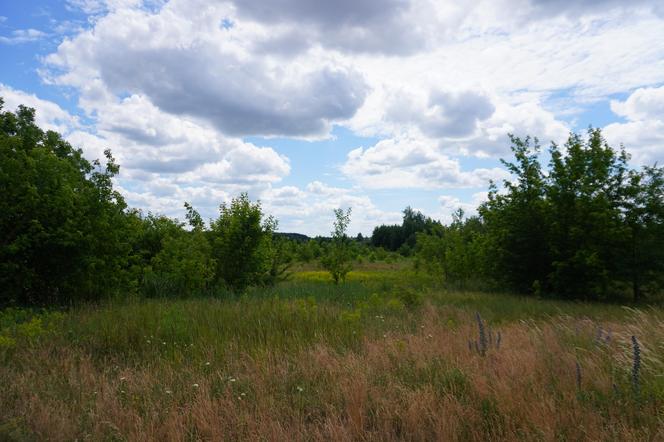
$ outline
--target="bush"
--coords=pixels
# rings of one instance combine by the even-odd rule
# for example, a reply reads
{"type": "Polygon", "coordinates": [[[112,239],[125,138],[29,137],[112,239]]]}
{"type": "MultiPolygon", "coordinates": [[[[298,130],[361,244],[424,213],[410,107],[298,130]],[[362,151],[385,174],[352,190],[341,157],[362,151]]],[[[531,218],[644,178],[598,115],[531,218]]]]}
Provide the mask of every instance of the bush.
{"type": "Polygon", "coordinates": [[[219,218],[211,223],[210,235],[212,248],[212,255],[216,264],[215,278],[216,282],[226,286],[234,291],[242,291],[248,286],[265,280],[265,275],[270,273],[273,266],[272,258],[274,251],[272,245],[273,233],[277,225],[275,218],[264,216],[260,202],[252,203],[249,199],[247,194],[243,193],[238,197],[233,199],[230,205],[221,204],[219,218]]]}

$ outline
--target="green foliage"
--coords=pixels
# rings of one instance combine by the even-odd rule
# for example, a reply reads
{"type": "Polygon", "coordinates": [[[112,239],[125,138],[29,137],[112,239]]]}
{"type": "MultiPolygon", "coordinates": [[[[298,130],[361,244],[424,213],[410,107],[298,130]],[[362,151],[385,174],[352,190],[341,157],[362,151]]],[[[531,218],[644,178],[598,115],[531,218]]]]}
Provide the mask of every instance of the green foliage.
{"type": "Polygon", "coordinates": [[[415,211],[410,207],[406,207],[403,212],[403,220],[401,225],[385,225],[377,226],[374,230],[371,239],[371,244],[375,247],[381,247],[387,250],[394,251],[398,251],[404,256],[410,256],[416,244],[416,234],[429,231],[434,227],[440,225],[440,223],[424,216],[421,212],[415,211]]]}
{"type": "Polygon", "coordinates": [[[106,166],[97,161],[89,162],[83,158],[81,151],[74,148],[53,131],[44,132],[35,125],[35,110],[20,106],[16,113],[2,111],[2,102],[0,102],[0,231],[3,235],[0,239],[0,304],[34,304],[67,303],[111,294],[123,287],[130,285],[129,258],[132,249],[126,233],[128,223],[123,197],[112,188],[112,179],[120,170],[109,151],[105,151],[106,166]]]}
{"type": "Polygon", "coordinates": [[[548,172],[544,174],[538,161],[539,147],[536,140],[512,138],[512,150],[517,160],[513,163],[503,162],[516,178],[515,182],[505,181],[505,192],[500,194],[495,186],[490,189],[489,200],[479,208],[486,230],[486,272],[503,287],[525,293],[530,291],[552,293],[562,297],[607,300],[621,297],[630,285],[635,301],[640,298],[644,275],[651,281],[650,291],[659,290],[664,261],[661,236],[664,220],[661,201],[664,194],[663,169],[655,167],[646,168],[641,172],[627,169],[628,156],[624,150],[617,152],[606,144],[598,129],[590,129],[586,140],[572,133],[562,149],[554,143],[550,149],[551,159],[548,172]]]}
{"type": "Polygon", "coordinates": [[[144,290],[147,295],[152,296],[177,295],[188,295],[202,293],[209,289],[214,276],[215,262],[211,255],[211,247],[203,233],[195,230],[191,232],[182,232],[178,235],[166,238],[160,251],[150,262],[144,281],[144,290]]]}
{"type": "Polygon", "coordinates": [[[332,233],[332,242],[329,247],[326,254],[321,261],[324,268],[329,271],[335,284],[339,284],[339,282],[344,282],[349,271],[352,270],[352,263],[353,257],[349,239],[347,235],[347,229],[350,222],[351,207],[344,213],[343,209],[339,208],[334,210],[335,218],[334,225],[334,229],[332,233]]]}
{"type": "Polygon", "coordinates": [[[540,150],[539,141],[528,138],[524,140],[511,136],[512,150],[515,157],[515,163],[503,162],[510,172],[517,178],[516,182],[505,181],[504,185],[506,192],[502,195],[494,185],[490,187],[488,202],[481,206],[479,211],[486,225],[488,236],[487,244],[489,261],[487,265],[489,274],[501,285],[523,293],[530,290],[534,281],[544,281],[550,270],[550,258],[546,244],[546,227],[549,214],[544,197],[544,178],[538,158],[540,150]]]}
{"type": "Polygon", "coordinates": [[[483,224],[479,218],[473,217],[464,220],[464,213],[460,208],[453,216],[453,222],[448,226],[434,226],[430,233],[421,232],[417,234],[416,267],[434,276],[437,281],[457,287],[464,288],[476,281],[483,268],[485,247],[483,232],[483,224]]]}
{"type": "Polygon", "coordinates": [[[480,216],[463,220],[463,212],[457,212],[450,226],[436,227],[427,232],[417,234],[416,268],[424,270],[446,284],[462,288],[481,280],[498,288],[537,295],[548,294],[574,299],[613,300],[621,299],[630,291],[637,302],[643,295],[660,293],[664,283],[664,168],[646,167],[641,171],[627,169],[628,156],[623,149],[619,153],[608,146],[597,129],[590,129],[586,140],[572,133],[563,148],[553,144],[550,149],[549,169],[544,171],[539,161],[540,149],[537,139],[511,137],[514,162],[502,161],[515,178],[504,182],[503,190],[491,183],[487,202],[479,207],[480,216]]]}
{"type": "Polygon", "coordinates": [[[253,283],[264,280],[265,275],[273,271],[275,265],[274,260],[275,248],[272,244],[273,233],[277,225],[276,220],[270,216],[265,217],[259,202],[253,203],[249,200],[247,193],[243,193],[238,197],[233,199],[230,205],[221,204],[219,218],[211,222],[210,236],[212,247],[212,255],[216,262],[215,281],[235,291],[241,291],[253,283]]]}

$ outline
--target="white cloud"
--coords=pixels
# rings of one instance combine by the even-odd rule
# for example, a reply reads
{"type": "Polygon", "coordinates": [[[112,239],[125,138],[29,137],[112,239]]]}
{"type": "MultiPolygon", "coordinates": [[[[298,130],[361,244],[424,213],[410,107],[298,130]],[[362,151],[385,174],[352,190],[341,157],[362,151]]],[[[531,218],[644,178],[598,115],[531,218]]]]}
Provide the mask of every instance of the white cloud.
{"type": "Polygon", "coordinates": [[[361,190],[336,187],[328,185],[319,181],[310,182],[304,189],[293,186],[266,189],[260,196],[267,212],[275,215],[279,220],[279,230],[300,232],[312,236],[320,235],[329,236],[332,229],[334,218],[333,210],[337,208],[351,208],[352,212],[349,233],[353,235],[357,233],[370,234],[375,226],[384,223],[396,223],[401,221],[401,212],[395,212],[383,211],[374,204],[369,196],[361,190]]]}
{"type": "Polygon", "coordinates": [[[488,192],[484,191],[475,193],[472,195],[469,201],[464,201],[455,196],[447,195],[441,195],[438,199],[439,206],[437,211],[433,214],[433,218],[441,220],[444,224],[448,224],[453,221],[452,214],[456,212],[460,208],[464,213],[464,217],[468,217],[477,215],[477,210],[480,205],[488,199],[488,192]]]}
{"type": "Polygon", "coordinates": [[[344,174],[366,188],[462,188],[485,187],[490,179],[498,180],[506,176],[505,170],[498,168],[487,169],[481,168],[470,171],[463,171],[458,161],[444,154],[435,144],[423,139],[412,137],[404,137],[392,139],[385,139],[368,148],[358,148],[350,152],[342,168],[344,174]]]}
{"type": "MultiPolygon", "coordinates": [[[[66,25],[68,33],[42,72],[45,82],[74,89],[91,126],[83,127],[62,109],[38,102],[45,109],[43,123],[66,133],[67,138],[94,157],[110,146],[123,168],[119,184],[128,192],[130,203],[166,213],[180,213],[182,200],[194,200],[212,217],[219,202],[243,190],[260,197],[298,231],[328,233],[334,206],[357,205],[357,227],[382,222],[396,214],[383,212],[370,200],[372,188],[442,189],[449,188],[485,188],[487,179],[504,177],[505,172],[496,166],[462,169],[460,156],[486,158],[486,165],[509,153],[508,133],[538,136],[543,142],[564,140],[570,127],[560,119],[616,92],[635,91],[627,100],[612,103],[612,109],[627,121],[606,126],[606,137],[625,143],[639,161],[663,159],[662,88],[645,87],[660,83],[664,66],[664,15],[655,1],[581,0],[476,0],[465,2],[422,0],[314,0],[236,1],[188,0],[68,0],[68,5],[91,15],[86,28],[66,25]],[[351,151],[339,171],[358,187],[343,189],[315,182],[305,186],[276,186],[291,170],[291,162],[272,147],[249,143],[239,137],[257,135],[318,139],[328,137],[334,124],[344,126],[357,134],[377,136],[378,141],[351,151]],[[565,108],[550,107],[559,96],[565,108]]],[[[458,204],[468,207],[476,202],[443,197],[441,211],[458,204]]],[[[27,30],[3,38],[42,38],[27,30]]],[[[311,165],[316,161],[316,147],[312,144],[311,165]]]]}
{"type": "Polygon", "coordinates": [[[624,101],[611,101],[611,109],[617,114],[625,117],[628,121],[608,124],[602,131],[610,144],[616,147],[622,143],[632,155],[633,163],[641,165],[664,162],[664,86],[657,88],[640,88],[635,91],[624,101]]]}
{"type": "Polygon", "coordinates": [[[613,112],[626,118],[632,121],[648,119],[664,119],[664,86],[657,88],[640,88],[635,91],[623,102],[616,100],[611,100],[611,108],[613,112]]]}
{"type": "Polygon", "coordinates": [[[193,6],[190,1],[173,0],[156,13],[136,8],[118,9],[97,20],[93,28],[63,42],[55,53],[48,57],[48,62],[63,72],[52,74],[50,79],[58,84],[76,87],[82,92],[82,104],[87,107],[99,106],[98,95],[143,95],[162,110],[175,115],[188,116],[206,121],[227,135],[281,135],[307,137],[327,135],[332,123],[351,118],[366,96],[366,85],[361,75],[347,65],[322,56],[315,63],[285,62],[254,55],[251,51],[253,38],[262,30],[249,23],[226,28],[220,24],[234,12],[225,4],[199,2],[193,6]],[[91,81],[95,88],[87,90],[91,81]]]}
{"type": "Polygon", "coordinates": [[[47,100],[40,99],[35,95],[11,88],[10,86],[0,83],[0,95],[4,100],[4,108],[10,111],[14,111],[21,105],[36,109],[36,124],[45,130],[53,130],[61,133],[70,131],[74,127],[78,126],[78,119],[71,115],[57,104],[47,100]]]}
{"type": "Polygon", "coordinates": [[[12,31],[11,36],[0,36],[0,43],[11,44],[18,44],[36,41],[45,38],[48,34],[36,29],[29,28],[31,29],[21,29],[12,31]]]}

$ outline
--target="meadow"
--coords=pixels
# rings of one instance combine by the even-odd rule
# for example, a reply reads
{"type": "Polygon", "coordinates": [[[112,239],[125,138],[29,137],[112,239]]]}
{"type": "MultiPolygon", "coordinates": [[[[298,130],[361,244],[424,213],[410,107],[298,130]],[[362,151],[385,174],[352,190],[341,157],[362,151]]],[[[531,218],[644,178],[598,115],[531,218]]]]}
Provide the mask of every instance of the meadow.
{"type": "Polygon", "coordinates": [[[0,315],[0,440],[144,440],[378,440],[543,440],[664,440],[664,311],[659,307],[634,307],[518,297],[510,294],[452,291],[434,285],[402,264],[364,264],[349,274],[345,284],[332,285],[327,274],[315,268],[299,267],[290,280],[269,288],[249,288],[243,295],[219,294],[210,297],[155,299],[124,298],[57,311],[6,309],[0,315]]]}

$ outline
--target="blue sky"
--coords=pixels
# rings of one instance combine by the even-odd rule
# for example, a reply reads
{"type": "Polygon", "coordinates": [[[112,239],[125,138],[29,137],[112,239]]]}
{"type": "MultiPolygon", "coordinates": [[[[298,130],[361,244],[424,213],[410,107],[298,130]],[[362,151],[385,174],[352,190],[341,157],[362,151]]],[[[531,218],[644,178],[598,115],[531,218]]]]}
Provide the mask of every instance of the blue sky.
{"type": "Polygon", "coordinates": [[[280,229],[313,235],[329,233],[335,207],[353,207],[351,231],[369,234],[377,224],[399,222],[402,209],[409,205],[445,222],[459,206],[470,213],[485,197],[489,178],[498,181],[508,177],[498,158],[509,157],[508,133],[537,136],[544,144],[563,141],[569,132],[600,126],[611,145],[625,144],[635,166],[664,161],[664,9],[653,1],[586,0],[582,1],[506,0],[456,2],[445,0],[286,0],[264,1],[152,0],[73,0],[65,1],[0,1],[0,93],[8,110],[22,104],[36,108],[41,126],[59,131],[92,160],[110,147],[122,167],[116,183],[132,207],[182,218],[184,201],[192,202],[206,217],[214,217],[219,204],[246,190],[280,220],[280,229]]]}

